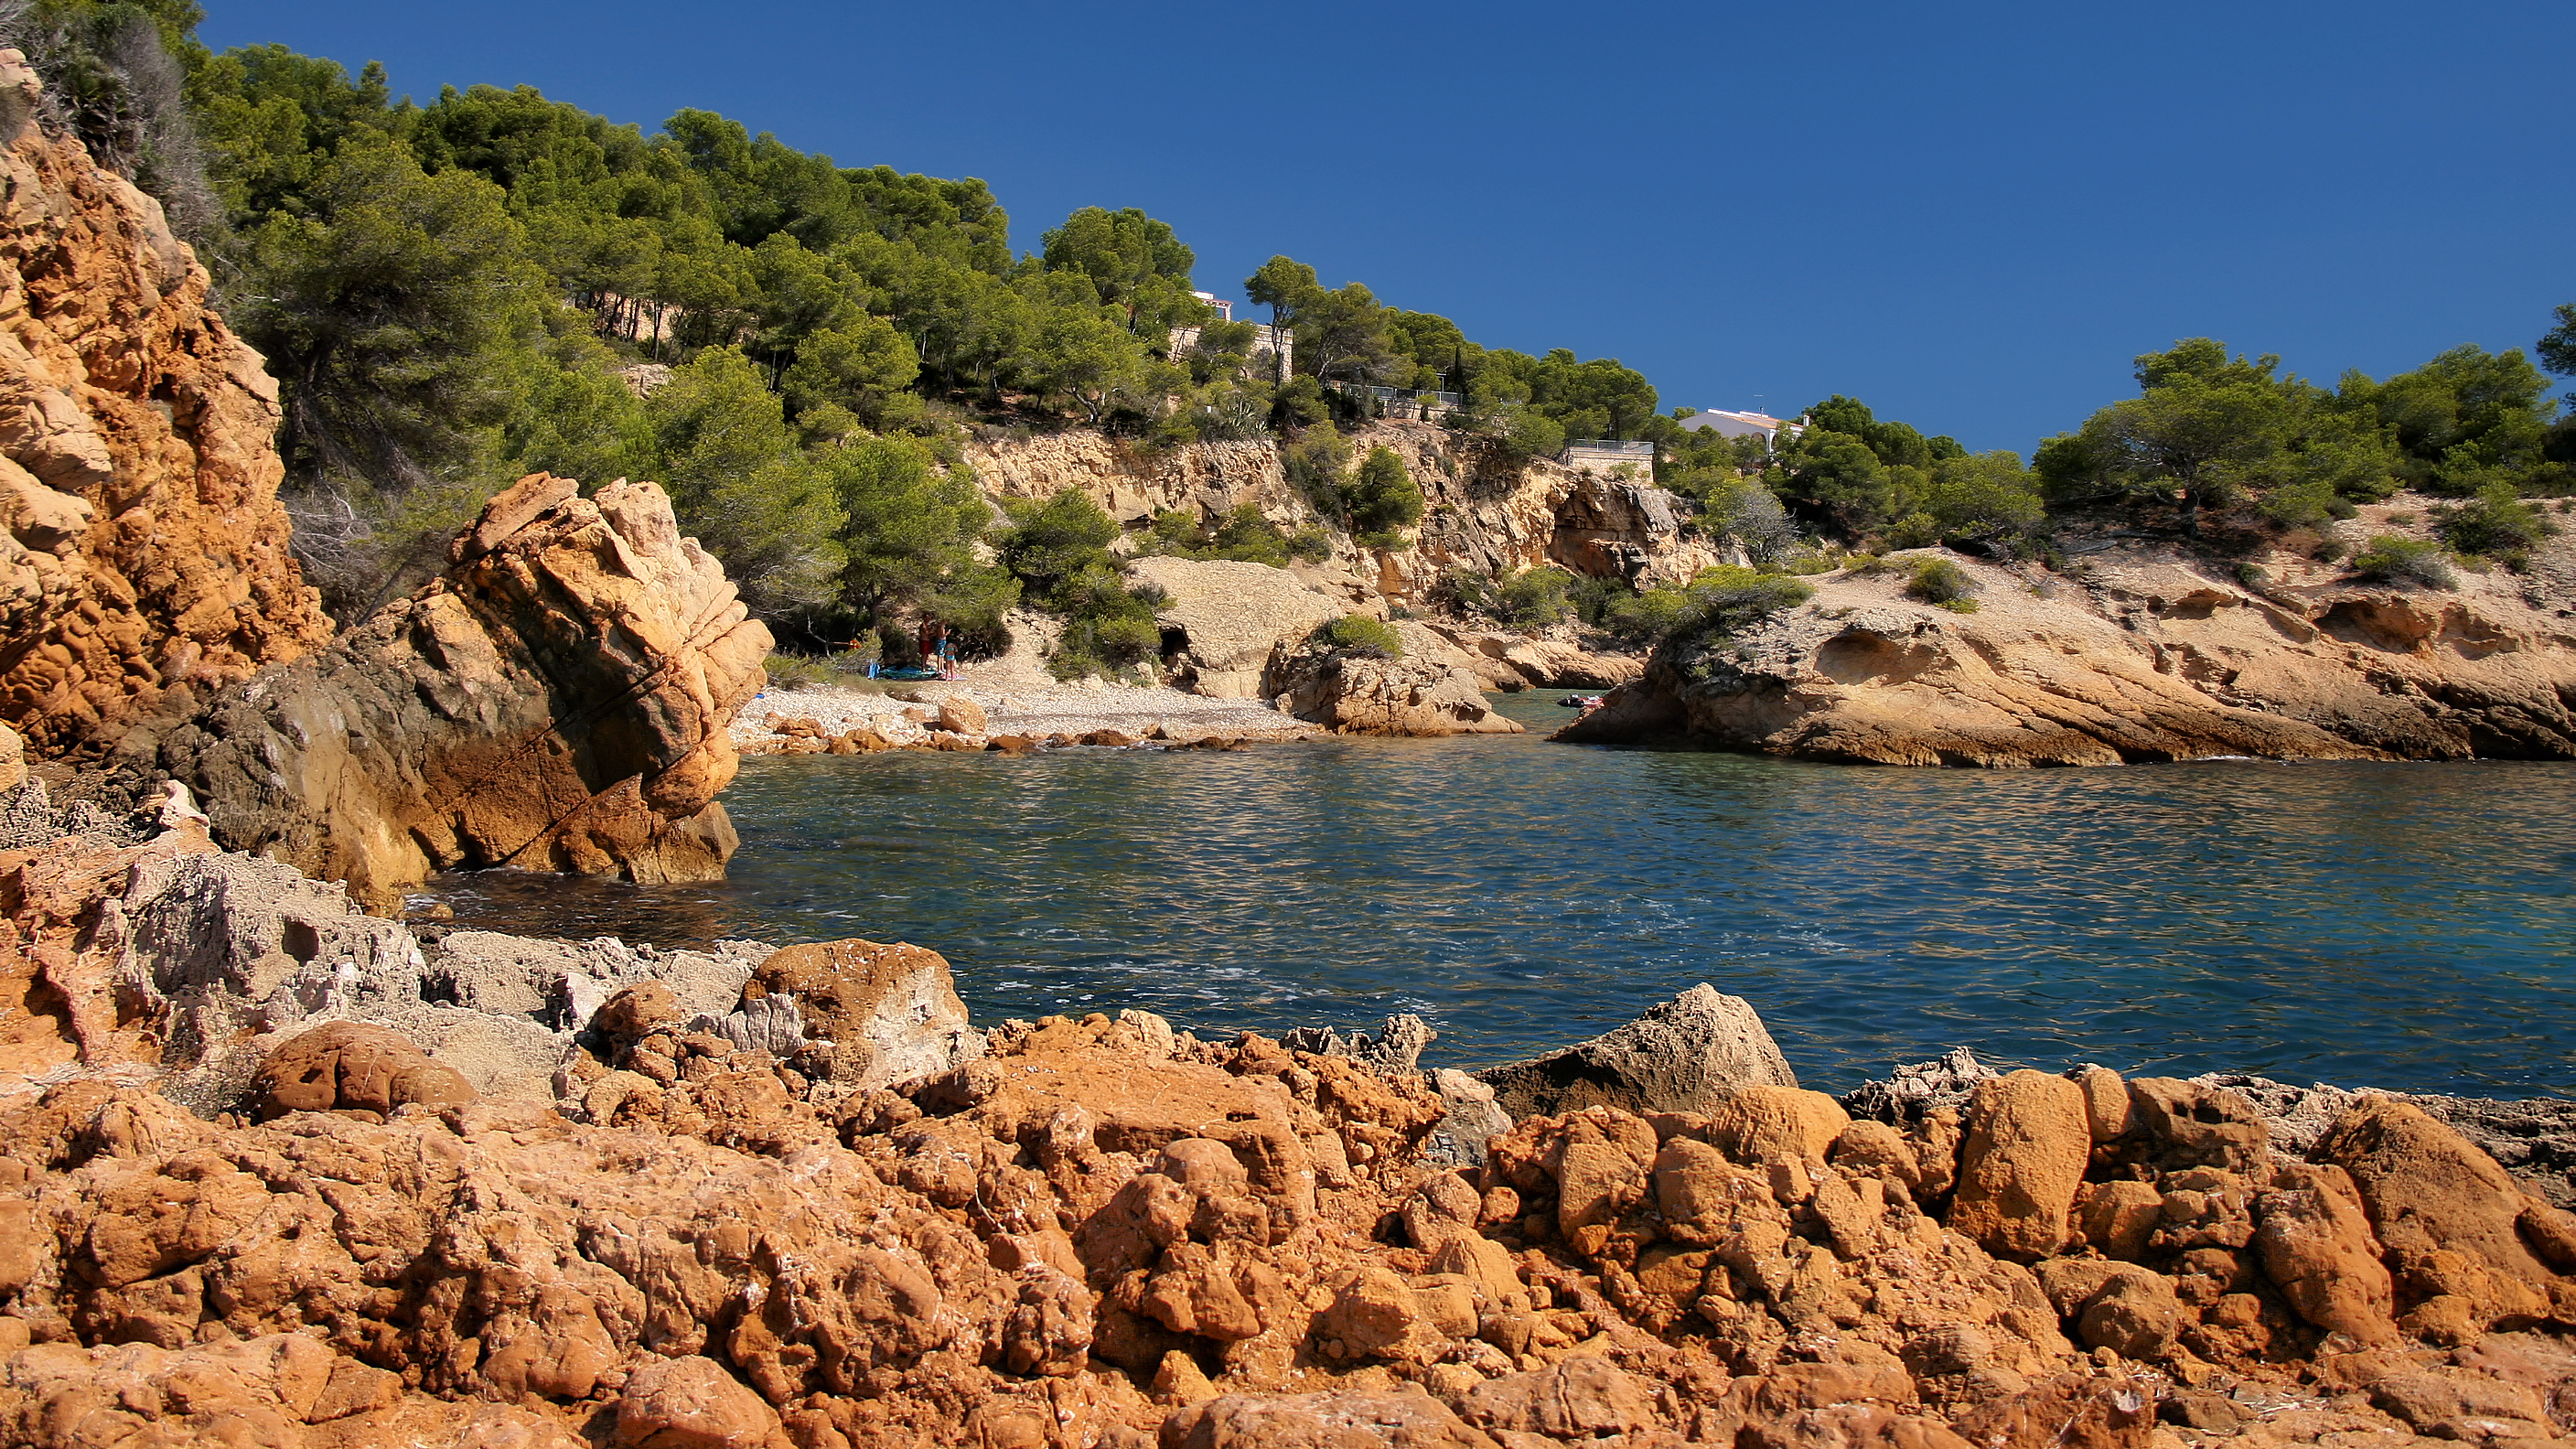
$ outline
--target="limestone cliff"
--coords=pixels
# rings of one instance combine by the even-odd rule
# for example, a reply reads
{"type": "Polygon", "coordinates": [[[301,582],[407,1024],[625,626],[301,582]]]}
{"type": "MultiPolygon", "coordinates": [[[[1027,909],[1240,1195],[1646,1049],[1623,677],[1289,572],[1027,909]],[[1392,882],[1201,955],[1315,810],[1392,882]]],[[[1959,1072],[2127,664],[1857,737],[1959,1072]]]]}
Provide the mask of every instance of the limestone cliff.
{"type": "MultiPolygon", "coordinates": [[[[1687,528],[1672,496],[1647,481],[1611,477],[1542,460],[1515,461],[1490,444],[1428,424],[1389,422],[1353,435],[1356,452],[1384,445],[1400,455],[1425,496],[1426,510],[1413,547],[1399,552],[1364,549],[1337,533],[1330,562],[1298,572],[1359,602],[1419,603],[1442,573],[1454,567],[1504,571],[1551,563],[1588,576],[1683,578],[1720,559],[1713,543],[1687,528]]],[[[1320,521],[1312,506],[1285,477],[1277,444],[1266,442],[1201,443],[1149,455],[1093,431],[1018,437],[998,435],[968,446],[965,456],[982,484],[998,496],[1049,497],[1068,487],[1084,490],[1121,521],[1140,522],[1166,510],[1183,510],[1211,520],[1248,501],[1290,533],[1320,521]]]]}
{"type": "Polygon", "coordinates": [[[96,753],[176,689],[218,687],[321,646],[331,627],[287,550],[288,520],[278,501],[277,390],[258,357],[207,307],[209,274],[168,230],[157,202],[94,164],[77,140],[50,137],[31,119],[41,91],[17,51],[0,51],[0,511],[0,711],[45,755],[96,753]]]}
{"type": "Polygon", "coordinates": [[[717,878],[736,840],[716,797],[739,763],[728,729],[737,708],[761,688],[770,635],[747,617],[719,563],[678,532],[668,499],[655,484],[613,483],[584,500],[572,481],[537,474],[498,495],[453,546],[447,575],[371,617],[317,656],[264,673],[149,741],[129,743],[123,768],[138,780],[164,774],[188,783],[203,800],[222,844],[284,860],[318,879],[345,880],[354,897],[380,910],[433,869],[501,866],[620,875],[644,882],[717,878]]]}
{"type": "Polygon", "coordinates": [[[2528,575],[2463,573],[2456,591],[2358,583],[2329,569],[2277,560],[2260,590],[2160,545],[2130,544],[2104,551],[2068,576],[1957,559],[1981,584],[1976,613],[1957,614],[1904,597],[1897,570],[1818,577],[1814,599],[1732,640],[1659,650],[1646,675],[1556,737],[1580,743],[1683,738],[1717,748],[1866,763],[1998,766],[2104,764],[2231,756],[2329,759],[2576,758],[2575,556],[2563,540],[2545,550],[2528,575]]]}

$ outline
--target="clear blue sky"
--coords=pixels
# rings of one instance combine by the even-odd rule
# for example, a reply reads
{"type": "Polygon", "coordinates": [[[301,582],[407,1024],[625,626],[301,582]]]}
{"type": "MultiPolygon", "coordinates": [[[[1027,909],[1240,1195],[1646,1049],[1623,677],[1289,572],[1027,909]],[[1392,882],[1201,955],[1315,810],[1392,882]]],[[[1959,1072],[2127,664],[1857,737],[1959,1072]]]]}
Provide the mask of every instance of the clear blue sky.
{"type": "Polygon", "coordinates": [[[1448,314],[1486,345],[1615,357],[1648,373],[1665,405],[1791,410],[1838,391],[1977,448],[2028,448],[2130,388],[2129,358],[2183,336],[2211,335],[2328,382],[2349,366],[2384,376],[2462,342],[2527,349],[2576,289],[2576,167],[2568,144],[2576,11],[2566,0],[2108,5],[1863,3],[1582,5],[835,3],[824,0],[370,3],[329,0],[205,0],[211,45],[275,41],[349,65],[383,60],[396,90],[430,100],[443,84],[523,84],[649,130],[684,105],[713,109],[840,162],[986,179],[1009,211],[1019,248],[1079,205],[1145,208],[1197,250],[1200,286],[1233,297],[1252,267],[1282,251],[1399,306],[1448,314]]]}

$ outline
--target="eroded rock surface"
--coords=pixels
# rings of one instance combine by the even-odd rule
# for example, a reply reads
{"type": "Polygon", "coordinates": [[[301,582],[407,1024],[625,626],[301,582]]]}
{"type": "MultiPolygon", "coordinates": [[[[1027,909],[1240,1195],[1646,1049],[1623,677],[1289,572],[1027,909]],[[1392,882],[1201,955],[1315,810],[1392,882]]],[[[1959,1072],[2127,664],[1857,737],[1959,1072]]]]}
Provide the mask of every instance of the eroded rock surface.
{"type": "Polygon", "coordinates": [[[171,702],[175,691],[201,693],[310,652],[329,639],[330,625],[288,551],[288,519],[278,500],[278,392],[259,359],[208,307],[209,274],[168,228],[157,201],[94,164],[76,139],[49,136],[32,121],[40,85],[15,50],[0,59],[0,463],[0,710],[44,756],[93,755],[113,745],[126,726],[171,702]]]}
{"type": "MultiPolygon", "coordinates": [[[[1711,541],[1689,526],[1673,495],[1645,480],[1510,456],[1498,446],[1427,422],[1387,421],[1356,432],[1350,442],[1359,455],[1383,445],[1398,454],[1425,497],[1426,513],[1408,550],[1376,550],[1334,531],[1330,559],[1292,572],[1352,605],[1425,604],[1439,578],[1454,568],[1499,572],[1549,565],[1592,576],[1683,578],[1722,558],[1711,541]]],[[[1286,533],[1331,524],[1284,474],[1277,443],[1202,442],[1144,456],[1093,430],[1073,431],[1022,438],[997,437],[969,443],[965,456],[982,485],[996,495],[1045,499],[1068,487],[1085,492],[1122,522],[1144,524],[1161,512],[1179,510],[1212,524],[1239,505],[1251,503],[1286,533]]]]}
{"type": "Polygon", "coordinates": [[[1426,737],[1481,733],[1521,733],[1524,727],[1489,707],[1480,678],[1455,647],[1420,623],[1403,621],[1393,625],[1402,644],[1403,656],[1391,659],[1312,646],[1277,652],[1261,686],[1282,712],[1342,733],[1426,737]]]}
{"type": "Polygon", "coordinates": [[[1151,557],[1138,560],[1132,567],[1137,578],[1163,589],[1170,598],[1156,610],[1166,632],[1165,660],[1177,683],[1198,693],[1221,698],[1260,698],[1263,676],[1280,647],[1293,647],[1319,626],[1350,612],[1350,603],[1306,586],[1285,570],[1257,563],[1151,557]]]}
{"type": "Polygon", "coordinates": [[[355,898],[379,910],[436,869],[501,867],[621,875],[642,883],[717,878],[737,841],[716,797],[736,771],[732,716],[762,686],[769,632],[747,617],[719,563],[678,532],[667,497],[656,484],[613,483],[585,499],[574,482],[538,474],[497,495],[452,548],[448,575],[382,610],[319,654],[220,695],[192,718],[128,745],[124,769],[138,779],[167,774],[193,787],[223,845],[281,859],[319,880],[345,881],[355,898]]]}
{"type": "Polygon", "coordinates": [[[1482,1071],[1475,1075],[1496,1092],[1500,1107],[1515,1118],[1606,1106],[1637,1113],[1703,1109],[1741,1087],[1756,1085],[1795,1088],[1796,1078],[1751,1004],[1701,984],[1600,1037],[1535,1058],[1482,1071]]]}
{"type": "Polygon", "coordinates": [[[2149,1449],[2159,1416],[2204,1441],[2399,1447],[2421,1434],[2484,1442],[2559,1438],[2576,1395],[2576,1283],[2552,1260],[2564,1226],[2438,1122],[2378,1098],[2349,1110],[2317,1161],[2249,1161],[2224,1126],[2251,1116],[2182,1083],[2117,1082],[2132,1099],[2196,1107],[2117,1120],[2085,1106],[2113,1082],[1993,1078],[1965,1139],[1948,1107],[1901,1131],[1786,1086],[1747,1086],[1696,1112],[1577,1111],[1520,1121],[1475,1169],[1420,1161],[1443,1104],[1418,1081],[1261,1039],[1201,1044],[1140,1013],[1014,1025],[993,1034],[989,1055],[892,1088],[849,1089],[757,1047],[673,1029],[674,1004],[638,985],[600,1015],[631,1068],[592,1057],[587,1101],[289,1111],[262,1125],[216,1126],[129,1085],[64,1083],[0,1109],[0,1414],[20,1443],[71,1446],[153,1431],[183,1442],[467,1442],[778,1445],[1427,1445],[1530,1449],[1557,1443],[2149,1449]],[[2035,1197],[2139,1188],[2145,1233],[2070,1218],[2054,1248],[2025,1233],[1999,1258],[1965,1230],[1947,1184],[1988,1180],[1989,1157],[2075,1133],[2077,1184],[2050,1167],[2035,1197]],[[660,1034],[672,1048],[660,1070],[636,1046],[660,1034]]]}
{"type": "MultiPolygon", "coordinates": [[[[2227,1086],[2110,1073],[1946,1073],[1965,1093],[1921,1092],[1883,1121],[1782,1082],[1696,1073],[1687,1110],[1591,1104],[1499,1125],[1470,1164],[1444,1144],[1473,1097],[1418,1071],[1426,1026],[1204,1043],[1143,1012],[1003,1024],[967,1048],[938,1025],[953,994],[929,953],[853,941],[760,956],[703,960],[608,985],[605,946],[555,947],[460,931],[406,953],[403,932],[277,865],[219,852],[188,816],[138,846],[68,840],[0,858],[2,1035],[23,1055],[0,1087],[0,1438],[40,1444],[924,1446],[1731,1446],[1735,1449],[2174,1449],[2175,1443],[2401,1449],[2421,1436],[2509,1448],[2565,1437],[2576,1401],[2576,1225],[2445,1125],[2402,1101],[2358,1095],[2302,1150],[2274,1137],[2256,1103],[2227,1086]],[[484,1089],[394,1013],[371,1026],[340,1010],[412,991],[413,1006],[549,1030],[563,1056],[539,1095],[484,1089]],[[173,989],[194,990],[199,1033],[261,1043],[263,1071],[221,1096],[204,1070],[172,1070],[183,1022],[173,989]],[[923,1027],[910,1044],[871,1037],[893,1019],[923,1027]]],[[[1761,1059],[1751,1025],[1704,989],[1653,1018],[1669,1047],[1761,1059]]]]}
{"type": "Polygon", "coordinates": [[[1689,739],[1712,747],[1862,763],[2004,767],[2152,762],[2225,756],[2331,759],[2576,758],[2576,633],[2566,622],[2576,600],[2561,584],[2572,543],[2553,539],[2529,576],[2463,573],[2455,593],[2333,580],[2257,590],[2144,546],[2105,556],[2077,580],[1953,557],[1979,584],[1976,613],[1958,614],[1903,597],[1900,571],[1817,578],[1815,599],[1729,640],[1704,640],[1659,651],[1644,677],[1556,736],[1575,743],[1689,739]]]}

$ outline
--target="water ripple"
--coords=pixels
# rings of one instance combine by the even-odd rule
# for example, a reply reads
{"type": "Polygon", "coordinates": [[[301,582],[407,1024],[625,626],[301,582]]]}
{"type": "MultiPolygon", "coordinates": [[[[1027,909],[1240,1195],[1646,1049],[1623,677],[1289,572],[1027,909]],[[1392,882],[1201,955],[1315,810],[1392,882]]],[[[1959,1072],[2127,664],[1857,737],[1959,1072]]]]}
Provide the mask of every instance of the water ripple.
{"type": "MultiPolygon", "coordinates": [[[[908,939],[944,952],[979,1019],[1140,1005],[1207,1033],[1422,1012],[1443,1032],[1442,1062],[1490,1062],[1594,1033],[1701,979],[1755,1001],[1804,1079],[1833,1088],[1960,1043],[2001,1059],[2187,1073],[2221,1068],[2413,1089],[2515,1094],[2576,1088],[2576,768],[2547,764],[2284,765],[2238,762],[2000,774],[1834,768],[1716,755],[1555,747],[1525,735],[1434,742],[1350,740],[1222,755],[1079,751],[1020,759],[940,754],[750,760],[726,802],[746,842],[727,883],[651,889],[484,875],[437,883],[465,924],[678,943],[723,937],[908,939]]],[[[1504,707],[1543,726],[1559,712],[1524,694],[1504,707]]]]}

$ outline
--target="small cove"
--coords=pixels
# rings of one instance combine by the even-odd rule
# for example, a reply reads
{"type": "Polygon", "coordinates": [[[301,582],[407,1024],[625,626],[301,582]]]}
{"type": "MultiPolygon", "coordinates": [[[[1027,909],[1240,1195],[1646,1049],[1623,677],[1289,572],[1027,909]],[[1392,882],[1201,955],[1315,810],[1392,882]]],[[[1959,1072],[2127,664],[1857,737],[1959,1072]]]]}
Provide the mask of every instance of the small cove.
{"type": "Polygon", "coordinates": [[[1336,739],[1233,753],[1072,750],[1027,758],[923,753],[750,759],[724,800],[745,840],[725,883],[659,889],[498,873],[433,882],[461,926],[685,944],[720,938],[908,940],[943,952],[977,1021],[1139,1006],[1203,1033],[1309,1025],[1371,1026],[1387,1012],[1419,1011],[1443,1033],[1427,1061],[1480,1066],[1596,1034],[1699,980],[1753,1001],[1807,1084],[1834,1090],[1960,1044],[1992,1059],[2055,1067],[2090,1058],[2129,1072],[2253,1071],[2303,1081],[2515,1097],[2576,1087],[2576,770],[2557,764],[2202,764],[2008,773],[1832,767],[1717,754],[1552,746],[1540,736],[1568,713],[1534,692],[1500,700],[1533,734],[1434,741],[1336,739]]]}

